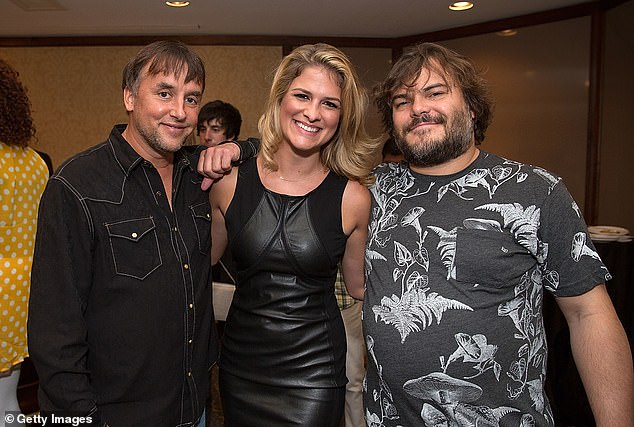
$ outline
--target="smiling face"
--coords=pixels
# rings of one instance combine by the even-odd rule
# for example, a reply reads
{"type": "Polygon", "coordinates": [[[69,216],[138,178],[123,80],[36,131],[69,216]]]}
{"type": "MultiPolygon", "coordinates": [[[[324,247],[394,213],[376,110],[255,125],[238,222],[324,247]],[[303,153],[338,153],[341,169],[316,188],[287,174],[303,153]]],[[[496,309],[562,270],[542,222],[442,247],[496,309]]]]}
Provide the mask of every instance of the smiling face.
{"type": "Polygon", "coordinates": [[[472,115],[460,91],[449,81],[430,68],[423,68],[415,82],[409,86],[403,86],[396,91],[392,99],[392,112],[395,139],[405,158],[411,165],[427,167],[441,165],[462,155],[470,148],[475,146],[472,115]]]}
{"type": "Polygon", "coordinates": [[[146,67],[143,71],[136,94],[129,88],[124,88],[124,101],[129,118],[128,125],[123,135],[126,139],[142,156],[146,153],[153,157],[166,157],[180,149],[188,137],[196,127],[200,100],[202,93],[202,86],[194,81],[184,82],[187,74],[186,69],[177,76],[160,73],[148,76],[146,67]]]}
{"type": "Polygon", "coordinates": [[[287,144],[295,151],[308,152],[319,152],[320,148],[331,140],[337,130],[341,114],[341,90],[333,73],[322,67],[311,66],[304,69],[301,74],[292,81],[280,104],[279,119],[283,137],[283,144],[287,144]]]}

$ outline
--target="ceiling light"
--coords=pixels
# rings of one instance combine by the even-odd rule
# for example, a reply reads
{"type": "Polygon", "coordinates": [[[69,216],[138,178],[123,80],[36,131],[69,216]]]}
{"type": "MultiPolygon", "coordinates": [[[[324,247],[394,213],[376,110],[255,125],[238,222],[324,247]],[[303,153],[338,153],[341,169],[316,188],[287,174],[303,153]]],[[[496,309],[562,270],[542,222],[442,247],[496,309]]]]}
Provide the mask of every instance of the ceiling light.
{"type": "Polygon", "coordinates": [[[474,5],[474,3],[467,1],[459,1],[453,3],[449,5],[449,9],[455,11],[459,11],[471,9],[474,5]]]}
{"type": "Polygon", "coordinates": [[[165,1],[166,5],[173,7],[184,7],[189,5],[191,3],[188,1],[165,1]]]}
{"type": "Polygon", "coordinates": [[[519,32],[515,29],[505,29],[507,30],[503,30],[496,32],[497,35],[505,37],[517,35],[516,34],[519,32]]]}

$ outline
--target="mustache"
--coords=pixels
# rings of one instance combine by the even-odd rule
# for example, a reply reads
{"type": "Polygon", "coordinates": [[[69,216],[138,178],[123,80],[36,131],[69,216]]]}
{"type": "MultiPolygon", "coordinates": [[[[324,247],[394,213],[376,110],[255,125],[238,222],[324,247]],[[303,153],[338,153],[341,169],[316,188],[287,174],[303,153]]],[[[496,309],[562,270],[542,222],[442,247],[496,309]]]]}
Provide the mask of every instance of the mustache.
{"type": "Polygon", "coordinates": [[[423,113],[411,120],[408,126],[407,131],[411,131],[415,127],[422,123],[445,124],[447,120],[443,115],[438,114],[436,115],[428,113],[423,113]]]}

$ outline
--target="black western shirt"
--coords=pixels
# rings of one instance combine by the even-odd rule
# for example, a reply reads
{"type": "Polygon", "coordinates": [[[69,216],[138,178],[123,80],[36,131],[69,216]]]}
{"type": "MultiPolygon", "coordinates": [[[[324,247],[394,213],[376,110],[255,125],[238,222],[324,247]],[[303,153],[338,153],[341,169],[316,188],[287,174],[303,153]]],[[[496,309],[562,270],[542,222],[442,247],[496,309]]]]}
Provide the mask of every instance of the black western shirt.
{"type": "Polygon", "coordinates": [[[87,414],[112,426],[190,426],[202,415],[209,392],[209,369],[217,359],[217,342],[213,321],[210,264],[210,208],[207,193],[200,190],[201,177],[196,172],[198,153],[195,147],[185,147],[175,154],[173,173],[172,207],[170,208],[160,176],[155,168],[137,154],[121,135],[126,125],[114,126],[107,141],[73,157],[62,165],[50,179],[41,201],[33,266],[28,327],[30,354],[40,378],[39,402],[43,412],[87,414]]]}

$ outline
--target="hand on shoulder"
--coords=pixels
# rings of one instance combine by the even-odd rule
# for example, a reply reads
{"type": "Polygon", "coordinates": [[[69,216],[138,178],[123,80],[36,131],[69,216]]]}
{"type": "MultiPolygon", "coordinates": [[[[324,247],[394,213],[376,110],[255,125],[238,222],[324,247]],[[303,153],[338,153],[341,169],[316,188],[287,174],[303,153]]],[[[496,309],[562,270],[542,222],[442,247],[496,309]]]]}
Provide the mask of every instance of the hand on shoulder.
{"type": "Polygon", "coordinates": [[[240,148],[236,143],[230,142],[205,149],[201,152],[198,163],[197,169],[199,173],[205,177],[201,186],[202,190],[207,190],[215,180],[217,180],[231,171],[234,163],[239,160],[240,152],[240,148]]]}

